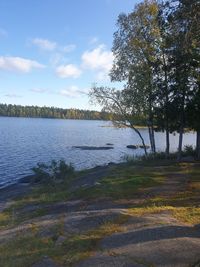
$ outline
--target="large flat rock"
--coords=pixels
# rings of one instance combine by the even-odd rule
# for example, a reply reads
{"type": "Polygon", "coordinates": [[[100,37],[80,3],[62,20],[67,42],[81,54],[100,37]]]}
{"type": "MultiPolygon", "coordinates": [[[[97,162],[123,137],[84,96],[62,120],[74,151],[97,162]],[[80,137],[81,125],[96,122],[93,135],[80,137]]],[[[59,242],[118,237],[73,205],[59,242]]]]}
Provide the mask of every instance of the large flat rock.
{"type": "Polygon", "coordinates": [[[151,217],[146,216],[138,218],[132,218],[130,222],[127,225],[126,230],[120,233],[117,233],[107,237],[102,240],[99,246],[99,253],[79,264],[78,267],[90,267],[94,266],[98,267],[131,266],[129,267],[142,266],[171,267],[184,267],[195,266],[195,263],[200,261],[200,226],[190,226],[177,223],[172,217],[170,220],[170,215],[160,215],[158,214],[151,217]]]}

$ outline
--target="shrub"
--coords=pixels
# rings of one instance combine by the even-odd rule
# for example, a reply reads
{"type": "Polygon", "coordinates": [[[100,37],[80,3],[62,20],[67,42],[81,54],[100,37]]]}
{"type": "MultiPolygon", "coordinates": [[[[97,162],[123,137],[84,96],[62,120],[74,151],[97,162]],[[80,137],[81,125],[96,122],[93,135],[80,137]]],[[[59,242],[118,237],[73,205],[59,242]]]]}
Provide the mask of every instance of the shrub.
{"type": "Polygon", "coordinates": [[[43,182],[52,183],[61,182],[73,176],[74,170],[73,166],[70,164],[66,164],[64,160],[60,160],[58,161],[52,160],[50,165],[47,165],[43,163],[38,163],[36,167],[32,168],[32,170],[34,173],[33,183],[34,182],[43,182]]]}
{"type": "Polygon", "coordinates": [[[192,145],[186,145],[185,147],[184,145],[183,156],[191,156],[195,157],[196,155],[196,151],[193,147],[192,145]]]}

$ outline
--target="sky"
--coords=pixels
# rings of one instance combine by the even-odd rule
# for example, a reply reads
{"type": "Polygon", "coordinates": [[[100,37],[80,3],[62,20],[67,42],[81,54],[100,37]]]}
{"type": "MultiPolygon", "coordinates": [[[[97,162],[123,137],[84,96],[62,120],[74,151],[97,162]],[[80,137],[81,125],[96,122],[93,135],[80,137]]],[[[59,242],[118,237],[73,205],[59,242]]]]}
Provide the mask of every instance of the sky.
{"type": "Polygon", "coordinates": [[[87,94],[93,83],[94,84],[121,88],[119,83],[111,84],[108,74],[112,66],[113,59],[113,55],[111,51],[113,39],[113,34],[117,29],[116,25],[117,17],[121,12],[128,13],[132,11],[137,0],[0,0],[0,103],[27,105],[50,106],[65,108],[100,109],[96,106],[91,106],[87,94]]]}

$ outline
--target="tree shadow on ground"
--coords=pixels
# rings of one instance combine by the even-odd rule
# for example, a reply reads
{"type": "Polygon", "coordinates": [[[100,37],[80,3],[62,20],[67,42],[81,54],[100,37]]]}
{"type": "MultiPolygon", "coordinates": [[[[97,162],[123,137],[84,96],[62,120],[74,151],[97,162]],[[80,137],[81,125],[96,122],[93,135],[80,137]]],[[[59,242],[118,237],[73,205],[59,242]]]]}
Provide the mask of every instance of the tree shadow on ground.
{"type": "MultiPolygon", "coordinates": [[[[103,247],[107,249],[112,249],[135,244],[140,244],[146,242],[150,242],[162,240],[182,238],[200,238],[200,224],[198,224],[193,227],[187,226],[174,226],[176,225],[165,226],[153,227],[145,229],[139,230],[135,230],[124,233],[118,233],[107,238],[105,240],[103,247]]],[[[200,245],[200,241],[199,239],[199,243],[200,245]]]]}

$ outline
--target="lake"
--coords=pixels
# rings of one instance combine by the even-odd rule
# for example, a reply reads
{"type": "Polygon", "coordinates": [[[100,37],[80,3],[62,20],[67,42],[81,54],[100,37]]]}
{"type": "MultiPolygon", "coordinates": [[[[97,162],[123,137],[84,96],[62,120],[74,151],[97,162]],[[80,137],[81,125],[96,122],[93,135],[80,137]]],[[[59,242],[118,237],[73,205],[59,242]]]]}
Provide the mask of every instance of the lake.
{"type": "MultiPolygon", "coordinates": [[[[38,162],[43,162],[48,163],[53,159],[57,160],[61,159],[65,159],[67,163],[72,163],[76,170],[94,167],[94,166],[107,164],[110,162],[119,162],[123,161],[126,155],[139,155],[143,154],[143,149],[132,150],[125,147],[132,144],[141,144],[140,140],[133,130],[129,129],[117,129],[112,126],[111,122],[103,121],[71,120],[48,119],[28,118],[14,118],[0,117],[0,186],[4,186],[8,184],[12,183],[26,175],[31,174],[31,168],[35,166],[38,162]],[[106,146],[107,143],[112,143],[115,149],[107,150],[91,150],[89,151],[73,148],[73,146],[106,146]]],[[[165,133],[156,133],[156,143],[157,147],[160,151],[165,149],[165,133]]],[[[195,133],[188,133],[184,135],[184,144],[195,145],[195,133]]],[[[177,150],[178,134],[170,136],[171,142],[171,151],[177,150]]],[[[146,129],[141,129],[141,132],[147,144],[149,144],[148,133],[146,129]]]]}

